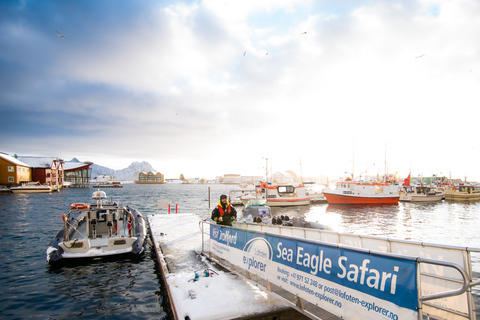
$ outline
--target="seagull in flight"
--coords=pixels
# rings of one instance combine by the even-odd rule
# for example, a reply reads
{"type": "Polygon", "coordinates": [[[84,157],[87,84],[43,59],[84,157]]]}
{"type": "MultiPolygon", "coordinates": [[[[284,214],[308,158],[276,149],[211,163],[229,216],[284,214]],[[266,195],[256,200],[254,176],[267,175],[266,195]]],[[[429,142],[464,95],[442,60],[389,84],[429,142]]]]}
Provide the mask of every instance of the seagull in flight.
{"type": "Polygon", "coordinates": [[[307,34],[307,31],[306,31],[301,34],[307,34]]]}
{"type": "Polygon", "coordinates": [[[57,36],[61,38],[64,40],[66,40],[64,36],[62,35],[57,31],[55,32],[59,35],[57,36]]]}
{"type": "Polygon", "coordinates": [[[426,55],[424,54],[420,55],[415,57],[417,58],[421,58],[426,55]]]}
{"type": "Polygon", "coordinates": [[[244,57],[246,54],[246,50],[243,55],[244,57]]]}
{"type": "Polygon", "coordinates": [[[267,51],[266,55],[270,54],[268,53],[267,51]]]}

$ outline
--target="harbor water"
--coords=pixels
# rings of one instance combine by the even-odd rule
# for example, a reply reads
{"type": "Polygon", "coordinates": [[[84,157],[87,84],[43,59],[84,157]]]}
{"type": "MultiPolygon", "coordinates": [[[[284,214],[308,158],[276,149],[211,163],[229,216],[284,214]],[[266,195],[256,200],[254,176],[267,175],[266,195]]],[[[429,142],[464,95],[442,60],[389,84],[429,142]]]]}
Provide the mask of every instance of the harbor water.
{"type": "MultiPolygon", "coordinates": [[[[62,226],[62,215],[68,211],[71,203],[91,202],[92,188],[69,188],[49,194],[0,194],[0,284],[2,288],[0,295],[0,313],[4,319],[71,319],[75,318],[90,319],[172,319],[153,248],[147,244],[145,253],[141,258],[102,259],[80,264],[71,264],[59,267],[50,267],[45,260],[45,251],[50,241],[62,226]]],[[[337,231],[474,248],[480,248],[480,234],[477,229],[480,224],[480,202],[468,203],[456,203],[443,201],[433,204],[407,203],[385,206],[340,206],[324,204],[316,204],[300,207],[272,208],[273,215],[303,216],[307,220],[317,221],[337,231]]],[[[180,184],[148,185],[124,184],[122,188],[104,188],[108,198],[136,208],[144,215],[167,214],[167,210],[157,208],[157,201],[163,201],[171,204],[171,214],[175,214],[176,206],[179,213],[196,213],[202,218],[209,218],[211,209],[217,204],[220,195],[238,187],[234,185],[184,185],[180,184]]],[[[480,258],[475,253],[472,257],[474,276],[478,277],[480,273],[480,258]]],[[[475,300],[478,307],[478,289],[474,287],[475,300]]]]}

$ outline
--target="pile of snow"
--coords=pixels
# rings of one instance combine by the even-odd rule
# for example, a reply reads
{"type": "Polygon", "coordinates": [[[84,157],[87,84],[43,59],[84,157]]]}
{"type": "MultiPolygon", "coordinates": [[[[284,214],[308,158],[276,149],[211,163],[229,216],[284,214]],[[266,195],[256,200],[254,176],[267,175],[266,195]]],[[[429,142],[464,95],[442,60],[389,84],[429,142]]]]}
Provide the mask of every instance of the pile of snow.
{"type": "Polygon", "coordinates": [[[213,319],[229,319],[248,315],[259,314],[287,308],[288,304],[267,291],[263,291],[247,280],[232,273],[224,272],[212,266],[206,258],[197,256],[202,248],[202,235],[199,225],[200,218],[193,214],[157,214],[148,218],[152,236],[156,245],[160,244],[165,251],[163,256],[170,268],[171,273],[167,276],[167,280],[177,313],[182,320],[187,316],[192,320],[213,319]],[[209,276],[205,275],[205,270],[209,272],[209,276]]]}
{"type": "Polygon", "coordinates": [[[278,310],[287,306],[270,293],[262,291],[259,288],[247,281],[237,277],[233,274],[216,271],[218,275],[209,270],[209,273],[214,275],[206,277],[203,270],[197,272],[198,276],[197,281],[193,281],[195,274],[191,273],[170,274],[167,279],[179,318],[184,319],[187,315],[191,320],[216,319],[230,319],[250,315],[263,313],[278,310]]]}

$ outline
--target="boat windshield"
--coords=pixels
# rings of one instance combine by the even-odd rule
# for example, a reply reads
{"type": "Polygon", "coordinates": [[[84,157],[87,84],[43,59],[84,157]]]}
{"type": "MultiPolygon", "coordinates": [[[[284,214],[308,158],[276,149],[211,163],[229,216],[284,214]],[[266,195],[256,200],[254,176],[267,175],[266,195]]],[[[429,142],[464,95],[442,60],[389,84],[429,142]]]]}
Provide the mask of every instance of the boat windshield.
{"type": "Polygon", "coordinates": [[[250,200],[246,203],[245,208],[252,206],[265,206],[267,201],[268,200],[262,199],[252,199],[254,200],[250,200]]]}

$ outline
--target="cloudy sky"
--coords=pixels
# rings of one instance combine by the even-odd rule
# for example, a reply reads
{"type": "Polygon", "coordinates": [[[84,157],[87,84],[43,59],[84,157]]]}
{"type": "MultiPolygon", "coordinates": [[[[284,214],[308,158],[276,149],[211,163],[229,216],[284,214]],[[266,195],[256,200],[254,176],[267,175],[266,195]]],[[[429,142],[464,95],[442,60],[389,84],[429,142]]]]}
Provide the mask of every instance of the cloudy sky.
{"type": "Polygon", "coordinates": [[[344,1],[244,0],[168,1],[27,0],[0,1],[0,151],[20,155],[57,156],[69,161],[73,157],[115,169],[126,168],[132,161],[147,161],[168,178],[176,178],[182,173],[187,177],[213,177],[227,173],[262,176],[267,158],[272,172],[292,170],[305,176],[325,175],[337,178],[354,169],[355,175],[385,173],[385,162],[388,171],[406,177],[409,172],[429,176],[433,174],[480,180],[480,110],[480,2],[475,0],[401,1],[344,1]]]}

